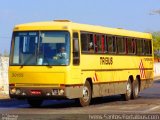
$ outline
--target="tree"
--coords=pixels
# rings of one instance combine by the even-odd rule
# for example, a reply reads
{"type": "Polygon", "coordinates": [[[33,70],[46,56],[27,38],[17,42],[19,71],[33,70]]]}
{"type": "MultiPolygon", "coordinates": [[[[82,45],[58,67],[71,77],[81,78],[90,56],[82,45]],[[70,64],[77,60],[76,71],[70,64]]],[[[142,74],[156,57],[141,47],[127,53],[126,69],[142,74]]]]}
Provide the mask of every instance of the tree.
{"type": "Polygon", "coordinates": [[[4,57],[8,57],[9,56],[9,52],[5,49],[3,55],[4,57]]]}
{"type": "Polygon", "coordinates": [[[153,40],[153,48],[155,56],[155,58],[160,58],[160,32],[154,32],[153,34],[152,32],[153,40]]]}

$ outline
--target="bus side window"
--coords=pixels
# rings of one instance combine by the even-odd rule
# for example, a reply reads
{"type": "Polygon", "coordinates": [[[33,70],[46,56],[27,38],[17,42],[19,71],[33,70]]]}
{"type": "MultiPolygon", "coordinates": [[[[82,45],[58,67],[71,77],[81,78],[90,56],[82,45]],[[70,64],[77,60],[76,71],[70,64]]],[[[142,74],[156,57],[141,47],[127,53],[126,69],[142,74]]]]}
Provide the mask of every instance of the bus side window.
{"type": "Polygon", "coordinates": [[[102,36],[100,35],[96,35],[96,39],[97,51],[98,53],[102,53],[102,36]]]}
{"type": "Polygon", "coordinates": [[[133,45],[132,51],[134,55],[136,52],[136,46],[135,39],[132,39],[132,47],[133,45]]]}
{"type": "Polygon", "coordinates": [[[98,52],[97,39],[97,35],[95,33],[94,38],[94,50],[96,54],[98,52]]]}
{"type": "Polygon", "coordinates": [[[106,52],[105,51],[105,35],[102,35],[101,39],[102,45],[101,44],[102,49],[102,53],[106,52]]]}
{"type": "Polygon", "coordinates": [[[106,35],[104,43],[105,45],[105,53],[108,53],[108,36],[106,35]]]}
{"type": "Polygon", "coordinates": [[[89,33],[81,33],[81,48],[83,53],[94,53],[94,43],[93,34],[89,33]]]}
{"type": "Polygon", "coordinates": [[[136,49],[135,39],[131,38],[127,38],[127,51],[128,49],[127,53],[130,54],[134,54],[136,49]]]}
{"type": "Polygon", "coordinates": [[[122,37],[117,37],[117,52],[120,54],[125,54],[125,48],[126,50],[125,43],[125,39],[122,37]]]}
{"type": "Polygon", "coordinates": [[[114,36],[108,36],[108,41],[107,39],[108,43],[108,52],[111,53],[115,53],[116,51],[116,37],[114,36]]]}
{"type": "Polygon", "coordinates": [[[142,55],[143,53],[143,40],[139,39],[137,39],[136,42],[136,47],[137,47],[136,51],[137,55],[142,55]]]}
{"type": "Polygon", "coordinates": [[[99,53],[104,53],[104,48],[105,50],[104,45],[104,38],[105,40],[104,35],[98,35],[100,34],[96,35],[96,39],[97,51],[99,53]]]}
{"type": "Polygon", "coordinates": [[[87,34],[87,40],[88,38],[87,42],[88,40],[88,46],[87,44],[88,48],[88,52],[90,53],[94,53],[94,45],[93,34],[87,34]]]}
{"type": "Polygon", "coordinates": [[[87,34],[85,33],[81,33],[81,46],[82,52],[87,52],[88,50],[88,45],[87,34]]]}
{"type": "Polygon", "coordinates": [[[151,41],[149,40],[144,40],[144,46],[145,50],[144,50],[146,55],[151,55],[152,51],[151,53],[152,50],[151,45],[151,41]]]}
{"type": "Polygon", "coordinates": [[[79,50],[79,46],[78,33],[74,32],[76,33],[73,33],[73,65],[79,65],[80,61],[80,55],[79,50]]]}
{"type": "Polygon", "coordinates": [[[149,51],[149,55],[152,55],[152,44],[150,39],[149,41],[149,49],[150,47],[149,51]]]}

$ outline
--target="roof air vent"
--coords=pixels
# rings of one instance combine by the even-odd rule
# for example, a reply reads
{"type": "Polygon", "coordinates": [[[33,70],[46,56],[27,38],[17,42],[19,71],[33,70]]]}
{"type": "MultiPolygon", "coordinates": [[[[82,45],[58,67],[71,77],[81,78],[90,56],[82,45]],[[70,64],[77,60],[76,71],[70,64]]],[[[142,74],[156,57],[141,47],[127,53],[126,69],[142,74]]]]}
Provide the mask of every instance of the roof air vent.
{"type": "Polygon", "coordinates": [[[59,22],[72,22],[69,20],[64,20],[66,19],[62,20],[54,20],[52,21],[59,22]]]}

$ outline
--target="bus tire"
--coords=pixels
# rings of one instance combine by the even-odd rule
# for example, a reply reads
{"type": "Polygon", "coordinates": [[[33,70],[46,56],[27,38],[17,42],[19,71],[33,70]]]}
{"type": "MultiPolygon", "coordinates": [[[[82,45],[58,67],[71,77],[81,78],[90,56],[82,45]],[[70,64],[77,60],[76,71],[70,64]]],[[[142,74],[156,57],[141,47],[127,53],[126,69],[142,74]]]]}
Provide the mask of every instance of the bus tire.
{"type": "Polygon", "coordinates": [[[130,79],[129,79],[126,86],[126,93],[121,95],[124,100],[127,101],[131,99],[132,91],[132,84],[130,79]]]}
{"type": "Polygon", "coordinates": [[[79,98],[79,102],[80,106],[85,107],[83,106],[88,106],[90,104],[92,96],[91,86],[89,82],[90,81],[86,81],[85,85],[83,87],[83,92],[82,90],[83,94],[83,97],[81,98],[79,98]]]}
{"type": "Polygon", "coordinates": [[[138,98],[139,92],[139,81],[136,79],[133,83],[132,98],[133,99],[134,99],[138,98]]]}
{"type": "Polygon", "coordinates": [[[35,107],[40,107],[42,105],[43,101],[44,100],[38,99],[29,99],[27,100],[29,105],[32,107],[37,108],[35,107]]]}

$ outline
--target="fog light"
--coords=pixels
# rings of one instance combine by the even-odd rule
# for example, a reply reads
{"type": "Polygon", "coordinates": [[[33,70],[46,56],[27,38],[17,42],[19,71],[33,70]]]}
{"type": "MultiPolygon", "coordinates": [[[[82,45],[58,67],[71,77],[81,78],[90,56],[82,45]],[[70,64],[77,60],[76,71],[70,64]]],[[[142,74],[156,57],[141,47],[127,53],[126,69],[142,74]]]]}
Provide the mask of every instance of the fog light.
{"type": "Polygon", "coordinates": [[[11,88],[10,90],[10,94],[15,94],[16,92],[16,88],[11,88]]]}
{"type": "Polygon", "coordinates": [[[64,95],[64,90],[62,89],[59,90],[59,95],[64,95]]]}
{"type": "Polygon", "coordinates": [[[51,96],[51,93],[46,93],[46,96],[51,96]]]}

